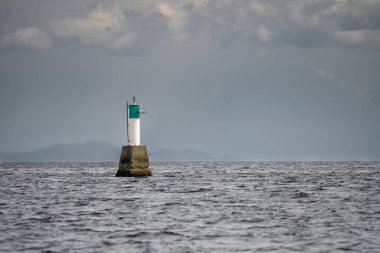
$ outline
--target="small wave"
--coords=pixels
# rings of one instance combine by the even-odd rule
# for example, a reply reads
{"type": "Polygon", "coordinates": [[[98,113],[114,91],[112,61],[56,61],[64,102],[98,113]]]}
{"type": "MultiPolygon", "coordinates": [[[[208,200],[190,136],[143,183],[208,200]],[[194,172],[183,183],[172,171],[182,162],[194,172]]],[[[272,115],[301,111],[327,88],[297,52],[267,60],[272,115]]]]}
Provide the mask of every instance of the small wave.
{"type": "Polygon", "coordinates": [[[104,240],[103,239],[102,244],[108,246],[115,245],[115,243],[109,240],[104,240]]]}
{"type": "Polygon", "coordinates": [[[181,191],[176,192],[178,193],[196,193],[203,192],[212,191],[212,189],[204,188],[198,188],[200,189],[189,190],[181,191]]]}
{"type": "Polygon", "coordinates": [[[75,206],[85,206],[89,204],[89,201],[79,201],[75,203],[75,206]]]}
{"type": "Polygon", "coordinates": [[[266,219],[260,218],[254,218],[252,219],[245,219],[239,220],[239,222],[244,223],[258,223],[266,221],[266,219]]]}
{"type": "Polygon", "coordinates": [[[164,203],[164,206],[177,206],[184,205],[184,203],[180,202],[170,202],[168,203],[164,203]]]}
{"type": "Polygon", "coordinates": [[[159,234],[169,235],[176,236],[182,236],[182,234],[176,232],[165,230],[164,231],[160,231],[159,234]]]}
{"type": "Polygon", "coordinates": [[[310,196],[308,193],[304,192],[298,192],[294,194],[293,197],[294,198],[306,198],[310,196]]]}
{"type": "Polygon", "coordinates": [[[358,243],[353,243],[349,245],[339,247],[335,248],[338,250],[345,251],[352,251],[357,250],[354,248],[362,243],[360,242],[356,242],[358,243]]]}
{"type": "Polygon", "coordinates": [[[129,238],[133,238],[145,236],[149,235],[151,233],[149,233],[145,231],[136,231],[138,232],[131,233],[127,233],[125,236],[129,238]]]}

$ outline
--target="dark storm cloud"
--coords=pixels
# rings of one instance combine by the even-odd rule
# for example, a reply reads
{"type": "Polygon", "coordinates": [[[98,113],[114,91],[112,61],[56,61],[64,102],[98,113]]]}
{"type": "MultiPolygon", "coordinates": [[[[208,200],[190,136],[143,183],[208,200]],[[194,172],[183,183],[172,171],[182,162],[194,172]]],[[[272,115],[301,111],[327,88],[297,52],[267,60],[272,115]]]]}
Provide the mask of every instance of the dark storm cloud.
{"type": "Polygon", "coordinates": [[[312,28],[310,27],[299,31],[291,37],[289,43],[300,47],[313,47],[322,46],[326,44],[329,40],[330,34],[327,32],[329,31],[321,30],[318,28],[312,28]]]}
{"type": "MultiPolygon", "coordinates": [[[[378,14],[380,9],[378,1],[367,0],[357,1],[319,1],[176,1],[162,2],[148,1],[141,5],[113,4],[100,5],[95,2],[89,4],[74,16],[69,16],[76,11],[66,11],[66,16],[61,15],[54,17],[50,14],[45,17],[45,26],[38,22],[33,23],[37,26],[32,26],[30,21],[25,28],[18,22],[19,27],[13,31],[3,34],[3,46],[26,45],[16,33],[28,28],[39,31],[39,37],[45,36],[42,40],[66,41],[70,40],[79,42],[85,46],[96,46],[110,51],[125,52],[142,51],[141,48],[149,48],[160,41],[170,31],[175,39],[184,40],[190,40],[197,32],[204,31],[211,34],[216,42],[224,44],[239,40],[255,43],[289,44],[294,46],[307,47],[324,46],[330,44],[371,45],[375,48],[380,35],[379,27],[380,21],[378,14]]],[[[12,20],[15,15],[11,17],[4,17],[5,21],[12,20]]]]}
{"type": "Polygon", "coordinates": [[[339,9],[338,8],[334,14],[333,12],[331,18],[336,19],[338,23],[343,30],[358,30],[362,29],[375,30],[380,30],[380,15],[379,17],[380,9],[380,5],[378,1],[350,1],[350,5],[346,5],[339,9]]]}

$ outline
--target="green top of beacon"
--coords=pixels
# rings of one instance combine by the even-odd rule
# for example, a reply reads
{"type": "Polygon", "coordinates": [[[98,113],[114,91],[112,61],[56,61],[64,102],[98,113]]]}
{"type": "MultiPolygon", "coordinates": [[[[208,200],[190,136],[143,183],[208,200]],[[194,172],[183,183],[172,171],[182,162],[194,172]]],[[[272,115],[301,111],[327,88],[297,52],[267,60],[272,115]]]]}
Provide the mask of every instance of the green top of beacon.
{"type": "Polygon", "coordinates": [[[133,104],[130,104],[128,110],[129,108],[129,114],[128,112],[129,118],[134,119],[139,119],[140,117],[140,105],[137,105],[136,103],[136,99],[134,95],[133,100],[133,104]]]}

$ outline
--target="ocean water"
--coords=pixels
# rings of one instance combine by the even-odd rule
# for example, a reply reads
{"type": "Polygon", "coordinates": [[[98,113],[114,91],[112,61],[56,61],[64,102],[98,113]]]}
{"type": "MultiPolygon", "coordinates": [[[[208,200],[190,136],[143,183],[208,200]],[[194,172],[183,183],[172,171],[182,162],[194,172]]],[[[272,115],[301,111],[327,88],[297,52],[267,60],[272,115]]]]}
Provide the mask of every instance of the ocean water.
{"type": "Polygon", "coordinates": [[[117,163],[12,163],[0,164],[0,251],[5,252],[294,252],[341,252],[345,251],[362,252],[380,252],[380,162],[204,162],[198,163],[151,163],[153,176],[145,178],[116,178],[117,163]]]}

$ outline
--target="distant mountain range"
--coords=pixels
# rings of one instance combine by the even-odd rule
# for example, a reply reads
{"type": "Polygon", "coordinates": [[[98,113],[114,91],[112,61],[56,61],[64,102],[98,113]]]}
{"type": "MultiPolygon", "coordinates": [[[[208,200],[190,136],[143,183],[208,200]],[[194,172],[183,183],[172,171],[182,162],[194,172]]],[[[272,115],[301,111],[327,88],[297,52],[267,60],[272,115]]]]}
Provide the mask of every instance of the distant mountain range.
{"type": "Polygon", "coordinates": [[[28,162],[64,162],[68,161],[73,162],[89,161],[93,162],[112,161],[118,161],[120,153],[120,149],[113,145],[105,142],[95,141],[90,141],[92,142],[81,143],[59,144],[27,152],[0,155],[0,160],[5,161],[28,162]]]}
{"type": "MultiPolygon", "coordinates": [[[[81,143],[59,144],[27,152],[16,153],[6,152],[0,153],[0,161],[7,162],[118,162],[121,148],[106,142],[96,141],[90,141],[92,142],[81,143]]],[[[228,160],[239,160],[239,158],[231,156],[219,157],[215,158],[207,153],[197,149],[187,149],[180,151],[165,149],[150,152],[149,157],[150,161],[205,161],[228,160]]]]}

